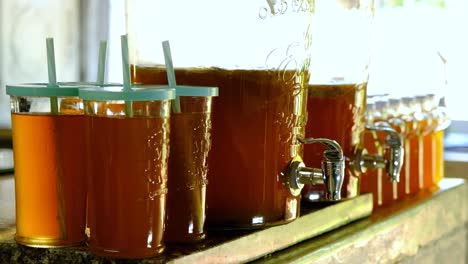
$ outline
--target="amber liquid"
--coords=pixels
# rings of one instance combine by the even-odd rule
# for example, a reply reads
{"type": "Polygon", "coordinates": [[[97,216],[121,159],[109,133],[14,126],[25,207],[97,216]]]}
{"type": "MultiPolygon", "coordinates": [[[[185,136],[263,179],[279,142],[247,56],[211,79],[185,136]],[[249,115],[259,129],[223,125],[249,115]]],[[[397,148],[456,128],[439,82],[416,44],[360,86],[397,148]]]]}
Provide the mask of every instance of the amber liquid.
{"type": "Polygon", "coordinates": [[[399,134],[402,141],[403,153],[404,157],[401,166],[400,175],[400,179],[397,185],[396,195],[397,199],[401,199],[410,193],[410,180],[409,175],[411,175],[409,165],[411,161],[409,153],[410,153],[410,140],[408,140],[409,132],[413,133],[413,123],[407,120],[400,116],[391,116],[387,121],[391,124],[392,128],[399,134]]]}
{"type": "Polygon", "coordinates": [[[410,156],[410,164],[409,162],[410,170],[410,194],[413,194],[419,192],[421,186],[420,170],[422,167],[420,163],[420,159],[419,155],[420,151],[420,141],[417,135],[411,135],[409,136],[410,146],[410,151],[408,155],[410,156]]]}
{"type": "MultiPolygon", "coordinates": [[[[392,203],[397,197],[397,192],[393,189],[397,186],[390,181],[386,173],[385,169],[381,168],[377,169],[368,168],[366,172],[362,174],[360,181],[360,193],[373,193],[373,203],[376,209],[379,206],[385,206],[392,203]]],[[[372,131],[366,131],[364,134],[364,145],[369,154],[375,154],[383,156],[384,154],[384,145],[388,134],[382,132],[372,131]]]]}
{"type": "Polygon", "coordinates": [[[123,258],[141,258],[154,256],[163,251],[163,236],[167,187],[167,172],[169,149],[169,123],[167,118],[148,118],[144,117],[124,118],[114,118],[95,116],[89,116],[87,125],[88,147],[88,173],[90,178],[89,185],[88,208],[88,225],[90,230],[89,247],[95,254],[123,258]]]}
{"type": "Polygon", "coordinates": [[[13,139],[15,170],[16,211],[16,241],[21,244],[37,247],[54,247],[78,244],[85,240],[86,189],[85,162],[84,115],[54,115],[14,113],[12,117],[13,139]]]}
{"type": "Polygon", "coordinates": [[[409,165],[411,161],[409,153],[410,151],[410,143],[406,136],[403,139],[404,155],[404,159],[401,170],[400,175],[400,181],[398,184],[398,199],[402,199],[403,198],[410,193],[410,180],[409,176],[411,175],[410,171],[410,167],[409,165]]]}
{"type": "MultiPolygon", "coordinates": [[[[310,85],[307,107],[309,119],[306,128],[306,137],[325,138],[336,140],[342,148],[347,163],[346,164],[345,176],[342,191],[342,197],[347,198],[353,197],[359,194],[359,176],[352,168],[352,164],[356,150],[362,147],[363,141],[363,132],[365,127],[364,118],[366,94],[366,85],[346,84],[325,84],[323,85],[310,85]]],[[[304,149],[304,162],[308,167],[321,168],[321,161],[325,147],[319,144],[306,145],[304,149]]],[[[303,196],[307,199],[314,200],[324,195],[324,186],[305,186],[302,192],[303,196]]]]}
{"type": "Polygon", "coordinates": [[[426,118],[422,120],[418,121],[418,130],[417,134],[418,140],[418,147],[419,169],[418,173],[419,185],[420,189],[427,189],[431,188],[434,182],[433,178],[434,176],[434,168],[433,155],[436,155],[433,151],[433,143],[431,137],[431,130],[433,126],[432,121],[426,118]]]}
{"type": "Polygon", "coordinates": [[[424,154],[423,158],[424,160],[424,184],[423,188],[425,189],[429,189],[433,187],[435,183],[435,178],[436,170],[435,166],[436,166],[435,140],[434,133],[430,133],[429,135],[425,135],[423,138],[424,150],[424,154]]]}
{"type": "Polygon", "coordinates": [[[204,227],[205,221],[206,186],[207,182],[208,162],[208,156],[211,146],[211,124],[210,113],[174,113],[171,117],[171,139],[169,165],[168,193],[167,198],[167,211],[165,241],[170,242],[177,242],[181,243],[202,240],[205,236],[204,227]]]}
{"type": "Polygon", "coordinates": [[[440,130],[435,132],[434,137],[434,141],[435,147],[434,145],[435,161],[435,168],[434,183],[437,184],[444,178],[444,130],[440,130]]]}
{"type": "Polygon", "coordinates": [[[420,122],[421,128],[421,133],[419,137],[419,144],[423,146],[419,153],[422,164],[423,172],[422,170],[423,176],[423,181],[420,185],[421,189],[430,189],[434,185],[435,177],[435,144],[433,134],[435,133],[429,130],[432,129],[432,123],[425,121],[420,122]]]}
{"type": "MultiPolygon", "coordinates": [[[[213,129],[212,136],[212,148],[208,162],[207,215],[207,225],[212,226],[242,228],[259,227],[291,221],[299,216],[299,196],[295,196],[284,186],[282,174],[293,157],[302,154],[302,148],[295,137],[303,132],[305,116],[305,94],[302,88],[307,81],[304,77],[306,72],[254,70],[229,70],[214,68],[207,69],[176,69],[177,84],[215,86],[219,87],[219,96],[213,99],[212,118],[213,129]]],[[[165,71],[155,67],[135,67],[132,81],[147,84],[167,84],[165,71]]]]}

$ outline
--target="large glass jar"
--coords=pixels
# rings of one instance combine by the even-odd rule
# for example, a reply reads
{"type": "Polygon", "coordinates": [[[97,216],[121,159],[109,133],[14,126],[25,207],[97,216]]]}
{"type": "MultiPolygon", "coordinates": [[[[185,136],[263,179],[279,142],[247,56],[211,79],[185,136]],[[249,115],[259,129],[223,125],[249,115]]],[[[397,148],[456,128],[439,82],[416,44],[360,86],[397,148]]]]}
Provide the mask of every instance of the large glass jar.
{"type": "MultiPolygon", "coordinates": [[[[316,5],[313,32],[314,41],[312,47],[311,73],[308,88],[308,98],[307,109],[309,118],[306,128],[306,136],[317,138],[323,137],[335,140],[342,146],[346,162],[346,168],[342,196],[350,198],[359,195],[359,179],[361,172],[357,161],[362,154],[363,144],[363,133],[365,129],[365,117],[370,49],[371,28],[374,11],[374,0],[315,0],[316,5]]],[[[322,146],[318,145],[305,146],[304,161],[308,166],[317,167],[320,163],[322,146]]],[[[312,201],[324,199],[324,186],[306,186],[302,193],[306,199],[312,201]]]]}
{"type": "Polygon", "coordinates": [[[306,119],[306,87],[309,80],[308,73],[310,61],[309,54],[311,42],[311,22],[314,5],[313,0],[252,0],[230,1],[203,0],[198,1],[128,1],[127,31],[129,35],[133,82],[145,84],[167,84],[161,41],[170,40],[177,85],[219,86],[219,97],[213,100],[212,121],[213,128],[211,153],[208,164],[207,209],[207,225],[240,228],[262,227],[291,221],[299,216],[299,193],[291,190],[285,183],[283,174],[292,160],[301,161],[303,148],[297,137],[304,134],[306,119]]]}

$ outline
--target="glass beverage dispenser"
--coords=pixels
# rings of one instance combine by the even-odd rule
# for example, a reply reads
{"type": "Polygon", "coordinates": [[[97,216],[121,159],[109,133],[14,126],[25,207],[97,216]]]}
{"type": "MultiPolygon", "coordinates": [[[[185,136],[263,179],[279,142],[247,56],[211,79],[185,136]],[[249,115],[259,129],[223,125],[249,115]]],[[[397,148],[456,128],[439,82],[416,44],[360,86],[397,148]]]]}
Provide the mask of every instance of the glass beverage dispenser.
{"type": "Polygon", "coordinates": [[[314,8],[314,0],[253,0],[231,1],[204,0],[199,1],[127,1],[127,30],[129,35],[133,82],[145,84],[167,84],[163,53],[159,48],[162,41],[170,40],[177,85],[219,86],[219,96],[213,100],[212,132],[212,147],[208,165],[207,206],[207,227],[242,228],[262,227],[291,221],[299,216],[300,191],[304,183],[328,183],[330,199],[339,199],[339,191],[343,161],[340,147],[332,141],[323,139],[311,140],[304,139],[306,119],[306,89],[309,79],[311,32],[311,21],[314,8]],[[323,152],[326,170],[305,168],[302,159],[303,146],[299,139],[306,143],[322,143],[329,147],[323,152]],[[336,177],[327,177],[334,173],[336,177]]]}
{"type": "MultiPolygon", "coordinates": [[[[401,164],[401,156],[402,150],[398,135],[394,130],[386,128],[370,127],[366,128],[365,117],[371,38],[371,30],[374,11],[374,0],[316,0],[312,50],[307,109],[309,118],[306,128],[306,135],[310,137],[323,137],[335,140],[342,146],[346,162],[346,168],[342,192],[342,197],[351,198],[359,195],[359,179],[362,173],[368,168],[386,167],[387,174],[397,182],[401,164]],[[375,155],[366,151],[363,145],[363,133],[366,129],[375,130],[384,130],[390,135],[388,139],[389,146],[388,159],[381,155],[375,155]]],[[[305,146],[304,155],[304,162],[309,166],[315,167],[319,165],[321,160],[320,154],[321,146],[305,146]]],[[[324,186],[306,186],[302,193],[305,199],[312,201],[322,200],[326,199],[324,186]]]]}

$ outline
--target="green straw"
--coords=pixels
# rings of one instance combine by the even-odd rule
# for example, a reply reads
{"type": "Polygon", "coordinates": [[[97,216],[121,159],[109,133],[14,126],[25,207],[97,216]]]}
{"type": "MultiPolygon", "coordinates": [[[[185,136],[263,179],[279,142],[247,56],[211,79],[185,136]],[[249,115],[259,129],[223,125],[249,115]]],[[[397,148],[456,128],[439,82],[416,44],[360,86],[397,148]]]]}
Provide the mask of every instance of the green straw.
{"type": "Polygon", "coordinates": [[[107,41],[104,40],[100,42],[99,52],[98,63],[97,84],[97,85],[102,86],[103,86],[104,82],[106,63],[106,57],[107,45],[107,41]]]}
{"type": "MultiPolygon", "coordinates": [[[[129,54],[128,43],[128,39],[127,35],[122,35],[121,38],[122,59],[123,75],[123,91],[125,92],[132,91],[131,87],[130,76],[129,54]]],[[[133,116],[132,102],[130,101],[125,101],[125,106],[126,116],[131,117],[133,116]]]]}
{"type": "MultiPolygon", "coordinates": [[[[67,231],[65,220],[66,214],[65,210],[64,193],[64,180],[63,171],[61,168],[61,164],[63,163],[62,158],[59,151],[57,149],[56,153],[59,153],[56,161],[59,165],[60,170],[57,170],[56,189],[57,194],[58,210],[58,221],[60,228],[60,237],[62,240],[66,240],[68,236],[67,231]]],[[[48,87],[58,87],[57,83],[56,74],[54,43],[53,38],[46,38],[47,53],[48,73],[49,82],[48,87]]],[[[51,113],[57,116],[58,112],[58,101],[56,96],[52,96],[50,99],[51,113]]]]}
{"type": "MultiPolygon", "coordinates": [[[[56,87],[57,85],[56,73],[55,60],[54,45],[53,38],[47,38],[46,41],[47,50],[47,54],[48,74],[49,82],[48,86],[52,87],[56,87]]],[[[51,113],[55,115],[58,114],[58,102],[57,97],[53,96],[50,99],[50,101],[51,113]]]]}
{"type": "MultiPolygon", "coordinates": [[[[171,54],[170,45],[168,40],[162,42],[163,49],[166,67],[167,76],[168,80],[168,83],[170,87],[176,88],[176,81],[174,69],[171,54]]],[[[180,97],[178,97],[176,92],[176,97],[172,105],[173,112],[175,113],[179,113],[181,112],[180,101],[180,97]]]]}

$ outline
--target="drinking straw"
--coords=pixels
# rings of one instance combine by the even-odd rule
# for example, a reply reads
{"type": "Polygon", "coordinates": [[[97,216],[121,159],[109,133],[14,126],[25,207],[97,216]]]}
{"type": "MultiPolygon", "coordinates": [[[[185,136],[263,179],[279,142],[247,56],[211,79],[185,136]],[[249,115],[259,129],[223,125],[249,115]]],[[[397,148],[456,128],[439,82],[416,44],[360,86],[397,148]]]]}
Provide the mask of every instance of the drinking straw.
{"type": "MultiPolygon", "coordinates": [[[[170,87],[176,88],[176,81],[174,69],[171,54],[170,45],[168,40],[162,42],[163,49],[166,67],[167,76],[168,80],[168,83],[170,87]]],[[[175,113],[179,113],[181,112],[180,101],[180,97],[179,97],[176,92],[176,97],[172,105],[173,112],[175,113]]]]}
{"type": "MultiPolygon", "coordinates": [[[[49,82],[48,86],[52,87],[56,87],[57,85],[56,72],[55,62],[54,45],[53,38],[47,38],[46,41],[47,53],[48,75],[49,82]]],[[[51,113],[55,115],[58,114],[58,104],[57,97],[53,95],[50,99],[50,101],[51,113]]]]}
{"type": "MultiPolygon", "coordinates": [[[[129,58],[128,39],[127,35],[122,35],[121,38],[122,59],[123,75],[123,91],[126,92],[132,91],[131,87],[130,78],[130,71],[129,58]]],[[[133,116],[132,102],[130,101],[125,101],[125,108],[126,116],[131,117],[133,116]]]]}
{"type": "Polygon", "coordinates": [[[107,45],[107,41],[103,40],[100,43],[99,51],[98,64],[97,83],[98,86],[103,86],[104,82],[105,69],[106,65],[106,57],[107,45]]]}
{"type": "MultiPolygon", "coordinates": [[[[58,208],[58,220],[60,228],[60,236],[63,240],[67,238],[67,232],[65,220],[65,209],[64,198],[63,175],[63,171],[61,165],[63,161],[62,160],[61,154],[57,149],[57,165],[59,169],[57,171],[57,180],[56,185],[58,208]]],[[[48,73],[49,82],[48,87],[58,87],[57,83],[55,62],[54,45],[53,38],[46,38],[47,53],[48,73]]],[[[56,96],[51,96],[50,100],[51,110],[52,114],[57,115],[58,113],[58,102],[56,96]]]]}

